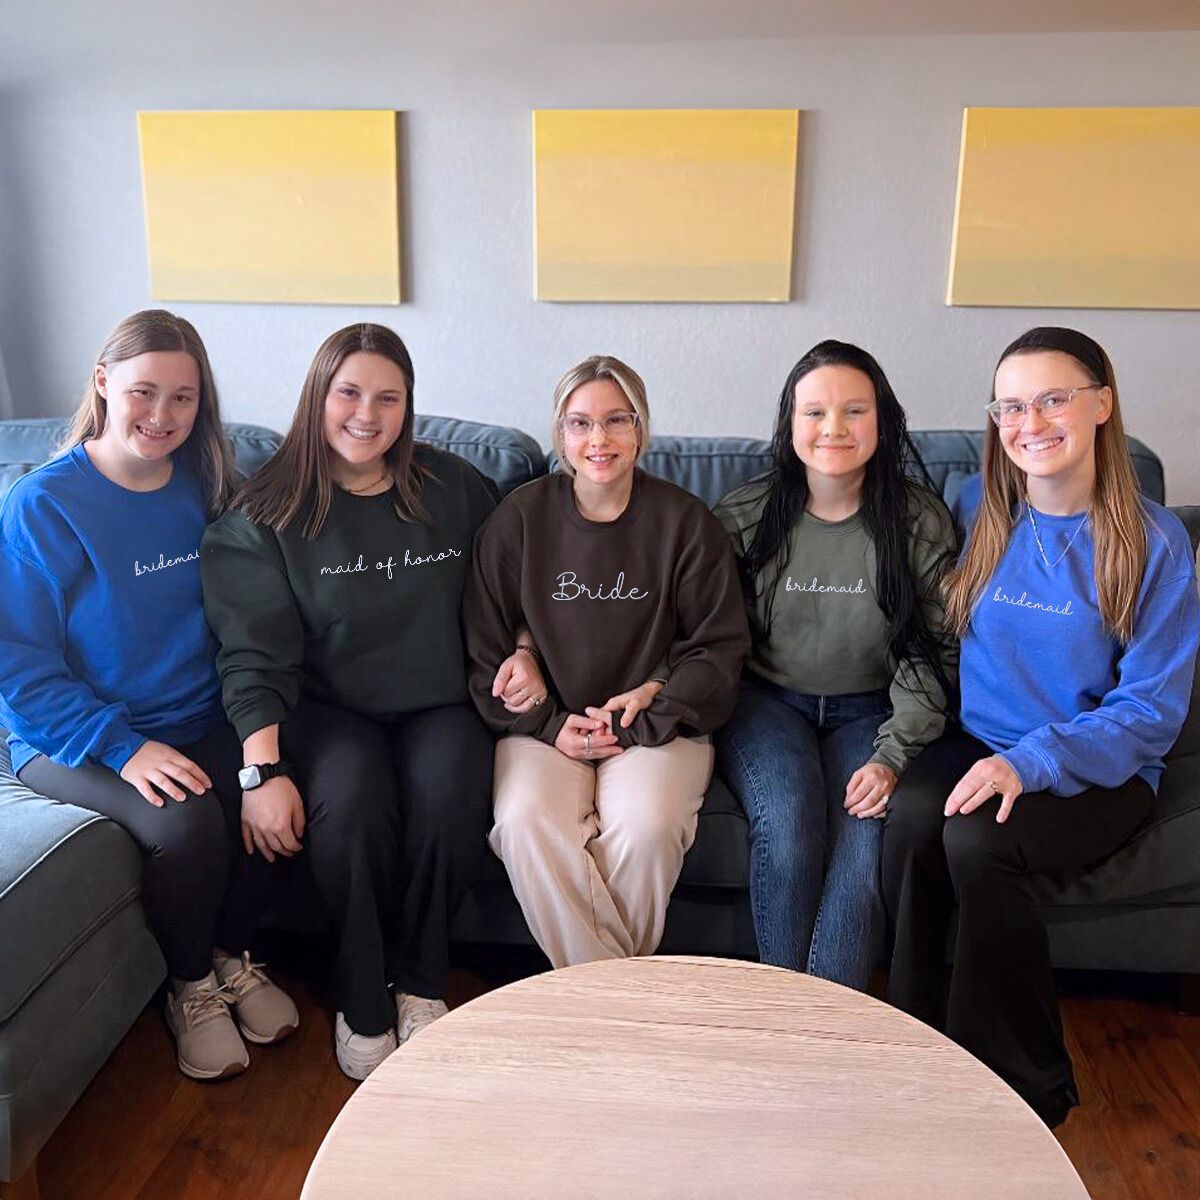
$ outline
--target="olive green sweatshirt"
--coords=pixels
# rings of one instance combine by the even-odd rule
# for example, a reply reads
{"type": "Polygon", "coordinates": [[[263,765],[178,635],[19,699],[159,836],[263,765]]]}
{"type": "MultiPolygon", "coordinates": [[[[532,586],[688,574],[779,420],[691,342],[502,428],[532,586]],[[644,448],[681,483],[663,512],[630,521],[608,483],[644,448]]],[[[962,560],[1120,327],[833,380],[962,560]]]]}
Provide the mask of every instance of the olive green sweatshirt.
{"type": "Polygon", "coordinates": [[[429,522],[403,521],[395,509],[393,493],[358,497],[335,487],[328,518],[316,540],[303,538],[303,516],[281,533],[230,511],[207,529],[200,547],[206,617],[220,644],[217,662],[226,713],[242,740],[260,728],[285,721],[302,693],[378,719],[467,700],[466,671],[460,621],[461,593],[470,569],[473,534],[495,505],[495,488],[466,461],[427,446],[417,446],[415,460],[429,472],[421,497],[429,522]]]}
{"type": "MultiPolygon", "coordinates": [[[[927,666],[889,662],[888,625],[876,595],[876,549],[860,513],[839,522],[826,522],[805,511],[791,533],[786,561],[773,585],[773,613],[769,635],[756,637],[746,668],[749,675],[789,690],[812,695],[839,695],[887,689],[894,714],[880,727],[872,760],[901,774],[912,758],[944,731],[946,699],[927,666]]],[[[952,521],[943,503],[924,488],[908,486],[909,560],[929,627],[943,642],[942,665],[952,679],[957,660],[957,642],[941,636],[945,617],[938,585],[954,558],[956,543],[952,521]]],[[[766,501],[765,476],[740,487],[722,499],[714,511],[730,534],[739,557],[748,552],[766,501]]],[[[764,591],[755,603],[756,629],[765,627],[768,593],[764,591]]]]}
{"type": "Polygon", "coordinates": [[[621,745],[660,745],[679,735],[706,734],[728,719],[735,701],[742,662],[749,645],[746,615],[729,541],[703,502],[676,486],[636,469],[628,508],[613,522],[593,522],[578,513],[571,476],[557,473],[526,484],[508,496],[479,532],[475,548],[475,570],[463,602],[474,699],[484,720],[497,733],[529,734],[552,744],[567,717],[647,681],[665,665],[670,678],[649,707],[626,730],[615,728],[621,745]],[[549,692],[547,702],[525,714],[509,714],[491,694],[492,679],[524,623],[540,651],[549,692]]]}

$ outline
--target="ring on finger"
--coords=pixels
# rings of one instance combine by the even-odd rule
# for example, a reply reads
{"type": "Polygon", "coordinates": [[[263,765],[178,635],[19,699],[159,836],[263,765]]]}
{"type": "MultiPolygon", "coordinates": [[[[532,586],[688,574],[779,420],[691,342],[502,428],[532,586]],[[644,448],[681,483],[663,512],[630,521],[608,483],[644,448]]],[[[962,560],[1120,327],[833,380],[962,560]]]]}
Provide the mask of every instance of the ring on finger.
{"type": "Polygon", "coordinates": [[[1001,787],[992,779],[985,780],[985,785],[990,789],[993,794],[998,794],[1002,792],[1001,787]]]}
{"type": "Polygon", "coordinates": [[[590,755],[591,751],[591,733],[589,732],[585,734],[584,745],[584,751],[586,755],[590,755]]]}
{"type": "Polygon", "coordinates": [[[538,697],[533,700],[533,706],[536,707],[540,706],[543,702],[543,697],[538,697]]]}

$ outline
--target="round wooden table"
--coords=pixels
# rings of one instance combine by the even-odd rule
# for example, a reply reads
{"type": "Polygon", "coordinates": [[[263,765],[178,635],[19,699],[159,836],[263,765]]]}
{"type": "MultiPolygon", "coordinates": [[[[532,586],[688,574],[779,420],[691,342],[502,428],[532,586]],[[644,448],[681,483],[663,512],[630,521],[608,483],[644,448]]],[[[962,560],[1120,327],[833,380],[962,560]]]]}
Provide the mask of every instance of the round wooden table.
{"type": "Polygon", "coordinates": [[[914,1200],[1087,1200],[1087,1192],[1054,1137],[1023,1102],[991,1072],[944,1037],[887,1005],[835,984],[774,968],[717,959],[659,957],[593,963],[536,976],[486,994],[425,1029],[381,1066],[352,1097],[329,1131],[310,1169],[302,1200],[403,1197],[432,1200],[713,1197],[914,1200]]]}

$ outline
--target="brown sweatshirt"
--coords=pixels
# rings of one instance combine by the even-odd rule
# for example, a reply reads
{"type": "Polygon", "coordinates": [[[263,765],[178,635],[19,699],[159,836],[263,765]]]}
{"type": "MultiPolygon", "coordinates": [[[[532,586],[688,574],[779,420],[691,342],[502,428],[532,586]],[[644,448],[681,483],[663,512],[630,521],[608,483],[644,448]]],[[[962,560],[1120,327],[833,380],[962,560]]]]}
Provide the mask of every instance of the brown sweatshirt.
{"type": "Polygon", "coordinates": [[[674,738],[711,732],[729,717],[736,699],[741,663],[749,648],[748,626],[729,539],[701,501],[680,488],[636,469],[628,507],[615,522],[592,522],[578,513],[570,475],[555,474],[530,482],[509,495],[480,529],[474,548],[474,570],[464,597],[471,694],[484,720],[495,732],[533,735],[552,745],[567,717],[646,682],[665,663],[671,677],[648,709],[638,714],[628,731],[615,727],[622,745],[660,745],[674,738]],[[496,670],[510,653],[520,625],[526,624],[540,652],[549,696],[544,704],[524,714],[510,714],[490,692],[496,670]]]}

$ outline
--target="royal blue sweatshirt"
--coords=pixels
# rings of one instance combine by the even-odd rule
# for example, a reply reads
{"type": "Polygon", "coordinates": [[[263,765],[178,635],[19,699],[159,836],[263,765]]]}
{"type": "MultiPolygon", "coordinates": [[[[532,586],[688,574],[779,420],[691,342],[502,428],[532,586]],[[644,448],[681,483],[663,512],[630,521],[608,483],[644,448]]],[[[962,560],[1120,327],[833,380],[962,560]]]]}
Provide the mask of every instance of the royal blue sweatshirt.
{"type": "Polygon", "coordinates": [[[147,739],[181,746],[205,736],[222,716],[215,664],[216,645],[204,619],[198,551],[207,516],[198,482],[178,463],[164,488],[142,493],[126,490],[98,472],[81,444],[16,481],[0,506],[0,720],[8,727],[14,772],[40,753],[71,767],[94,761],[118,772],[147,739]]]}
{"type": "Polygon", "coordinates": [[[1137,774],[1157,789],[1164,757],[1176,739],[1187,712],[1200,637],[1200,610],[1193,552],[1182,522],[1162,506],[1143,500],[1150,552],[1136,608],[1133,637],[1125,647],[1105,628],[1098,607],[1090,523],[1083,514],[1059,518],[1022,507],[1005,554],[980,596],[961,646],[962,727],[1004,757],[1018,773],[1025,790],[1073,796],[1093,786],[1117,787],[1137,774]]]}

